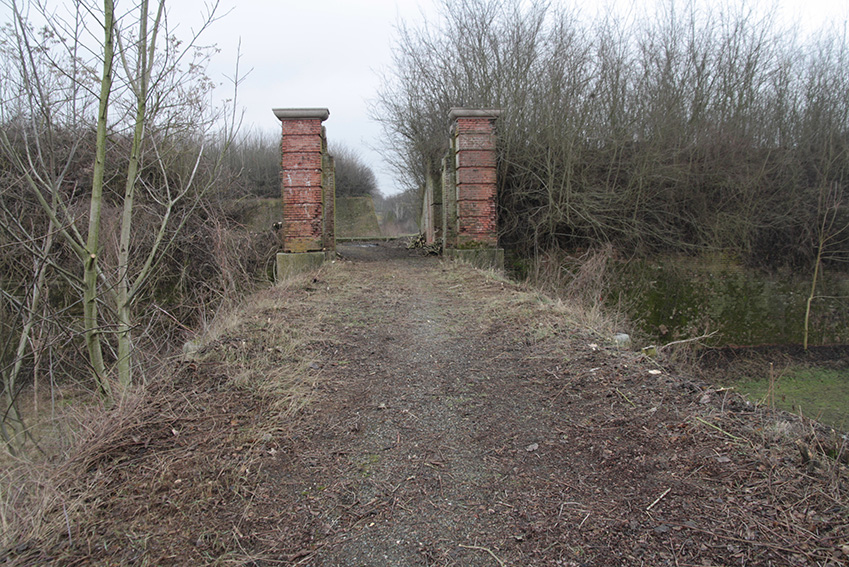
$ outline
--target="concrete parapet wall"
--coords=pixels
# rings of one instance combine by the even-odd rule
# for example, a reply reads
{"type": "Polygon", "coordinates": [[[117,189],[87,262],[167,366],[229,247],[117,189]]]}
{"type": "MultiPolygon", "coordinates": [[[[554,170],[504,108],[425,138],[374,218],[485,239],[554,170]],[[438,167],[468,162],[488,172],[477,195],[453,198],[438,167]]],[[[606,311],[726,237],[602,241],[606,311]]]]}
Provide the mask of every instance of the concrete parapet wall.
{"type": "Polygon", "coordinates": [[[359,197],[341,197],[337,199],[336,217],[337,229],[338,238],[354,238],[381,237],[381,232],[373,200],[370,195],[359,197]]]}
{"type": "Polygon", "coordinates": [[[479,248],[475,249],[446,249],[444,252],[446,256],[455,260],[469,264],[482,269],[491,269],[501,271],[504,267],[504,250],[500,248],[479,248]]]}

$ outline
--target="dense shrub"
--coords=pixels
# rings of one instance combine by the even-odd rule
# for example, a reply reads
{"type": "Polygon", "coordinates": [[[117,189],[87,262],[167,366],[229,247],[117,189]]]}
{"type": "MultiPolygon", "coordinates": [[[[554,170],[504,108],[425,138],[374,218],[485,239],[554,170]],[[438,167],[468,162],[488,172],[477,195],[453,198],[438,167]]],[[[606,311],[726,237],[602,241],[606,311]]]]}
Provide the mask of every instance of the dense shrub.
{"type": "MultiPolygon", "coordinates": [[[[645,16],[622,20],[613,15],[591,21],[554,3],[513,0],[443,1],[438,19],[399,27],[393,70],[387,74],[374,113],[383,123],[393,161],[412,187],[423,187],[428,168],[433,169],[446,150],[447,114],[452,106],[499,107],[504,111],[499,121],[499,218],[502,243],[529,253],[554,247],[574,248],[607,241],[628,252],[725,250],[754,265],[810,265],[816,255],[817,227],[825,211],[818,205],[824,192],[845,189],[849,178],[849,45],[843,31],[826,30],[806,38],[777,26],[771,14],[762,15],[742,1],[735,6],[698,2],[664,2],[645,16]]],[[[833,259],[848,259],[847,242],[830,242],[833,259]]]]}

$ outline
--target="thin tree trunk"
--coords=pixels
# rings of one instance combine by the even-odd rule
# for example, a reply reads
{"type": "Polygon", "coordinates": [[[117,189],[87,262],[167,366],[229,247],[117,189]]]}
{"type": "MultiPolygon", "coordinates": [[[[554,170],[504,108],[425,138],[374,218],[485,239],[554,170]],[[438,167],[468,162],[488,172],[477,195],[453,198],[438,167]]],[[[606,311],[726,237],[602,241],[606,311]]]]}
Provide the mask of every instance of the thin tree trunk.
{"type": "Polygon", "coordinates": [[[140,24],[138,50],[138,81],[133,87],[136,99],[136,111],[133,141],[128,165],[122,214],[118,261],[119,265],[119,280],[117,284],[117,307],[118,327],[117,331],[118,351],[117,365],[119,382],[123,389],[129,387],[132,382],[132,300],[129,273],[129,252],[133,215],[134,196],[144,138],[149,80],[153,62],[153,55],[156,45],[156,39],[164,7],[164,2],[160,2],[151,38],[148,38],[148,14],[149,0],[142,0],[139,8],[140,14],[140,24]]]}
{"type": "Polygon", "coordinates": [[[85,339],[92,371],[101,394],[112,402],[112,392],[109,384],[102,352],[102,333],[99,327],[97,286],[98,280],[97,256],[100,244],[100,230],[105,163],[108,105],[112,87],[114,48],[114,6],[112,0],[104,0],[104,55],[96,134],[96,150],[93,174],[88,233],[84,263],[84,311],[83,315],[85,332],[85,339]]]}
{"type": "Polygon", "coordinates": [[[804,320],[803,337],[803,348],[806,352],[808,349],[809,335],[809,325],[812,301],[815,297],[815,293],[818,277],[823,245],[820,243],[815,263],[815,267],[812,279],[811,290],[806,302],[806,307],[804,320]]]}

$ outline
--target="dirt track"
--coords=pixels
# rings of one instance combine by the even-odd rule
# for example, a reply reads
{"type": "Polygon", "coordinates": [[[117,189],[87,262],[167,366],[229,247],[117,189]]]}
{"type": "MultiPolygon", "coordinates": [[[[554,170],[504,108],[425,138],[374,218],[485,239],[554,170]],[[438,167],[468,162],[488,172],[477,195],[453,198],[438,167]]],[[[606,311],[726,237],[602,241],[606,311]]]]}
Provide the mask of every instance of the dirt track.
{"type": "Polygon", "coordinates": [[[805,468],[792,441],[804,433],[799,424],[765,417],[732,393],[713,391],[578,327],[564,306],[477,271],[382,244],[376,247],[340,246],[344,260],[264,295],[236,326],[208,345],[203,359],[185,366],[177,389],[189,400],[166,426],[142,428],[105,468],[104,499],[77,529],[75,545],[39,551],[43,560],[58,562],[348,566],[701,565],[837,565],[849,559],[845,472],[834,466],[805,468]],[[257,385],[275,372],[250,359],[275,351],[275,340],[303,328],[297,353],[280,353],[277,367],[305,369],[310,402],[299,410],[280,413],[280,403],[257,385]]]}

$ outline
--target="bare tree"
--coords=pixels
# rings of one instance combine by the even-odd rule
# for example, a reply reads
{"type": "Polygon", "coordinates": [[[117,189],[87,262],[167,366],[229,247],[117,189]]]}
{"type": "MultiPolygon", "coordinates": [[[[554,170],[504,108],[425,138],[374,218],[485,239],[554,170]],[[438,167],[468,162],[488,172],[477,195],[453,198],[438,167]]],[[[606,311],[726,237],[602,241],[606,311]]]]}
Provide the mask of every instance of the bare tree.
{"type": "Polygon", "coordinates": [[[743,0],[718,8],[705,2],[665,0],[653,13],[623,19],[612,13],[593,22],[548,3],[513,0],[469,0],[443,3],[437,17],[419,25],[400,24],[394,51],[394,70],[385,77],[372,114],[384,124],[390,157],[411,188],[423,188],[428,168],[435,168],[445,151],[447,109],[453,106],[497,106],[505,110],[499,121],[499,218],[502,243],[531,254],[550,247],[583,247],[605,241],[631,252],[724,250],[751,263],[808,265],[814,261],[809,220],[816,215],[817,187],[844,184],[849,158],[838,150],[847,138],[847,39],[844,32],[824,31],[820,38],[802,41],[795,32],[778,27],[771,12],[762,15],[743,0]]]}
{"type": "Polygon", "coordinates": [[[234,142],[227,156],[227,164],[234,177],[231,184],[231,192],[224,196],[237,199],[246,196],[253,196],[269,198],[279,198],[281,189],[280,184],[280,138],[278,132],[271,133],[256,131],[250,131],[240,135],[234,142]]]}
{"type": "Polygon", "coordinates": [[[337,196],[346,197],[375,196],[379,194],[376,177],[373,171],[354,150],[346,146],[336,144],[331,147],[330,152],[334,156],[335,166],[335,184],[337,196]]]}
{"type": "Polygon", "coordinates": [[[16,337],[17,348],[3,372],[8,414],[14,417],[13,399],[25,349],[32,348],[33,330],[40,316],[48,278],[60,278],[68,290],[76,293],[83,312],[78,324],[71,326],[84,335],[89,369],[100,392],[111,402],[133,383],[135,332],[140,323],[135,308],[179,234],[216,179],[236,125],[235,117],[210,108],[206,98],[212,85],[202,71],[212,50],[199,47],[198,37],[216,18],[217,3],[207,5],[205,22],[193,37],[181,43],[170,31],[164,1],[143,0],[118,15],[111,0],[98,5],[75,1],[69,13],[53,10],[43,3],[6,1],[14,16],[14,25],[3,30],[1,44],[9,80],[2,83],[0,150],[4,176],[15,181],[2,194],[2,211],[9,220],[15,216],[14,197],[23,198],[28,216],[4,228],[11,245],[30,261],[30,273],[18,281],[2,281],[4,299],[19,312],[18,322],[9,327],[9,337],[16,337]],[[37,29],[30,22],[31,11],[44,25],[37,29]],[[29,282],[23,295],[20,281],[29,282]],[[59,243],[66,252],[55,254],[59,243]],[[94,47],[91,38],[99,36],[94,47]]]}
{"type": "Polygon", "coordinates": [[[844,190],[841,185],[834,183],[828,187],[822,188],[819,195],[818,220],[815,236],[814,248],[816,252],[811,280],[811,286],[806,302],[803,330],[803,348],[807,351],[809,343],[810,320],[813,300],[818,299],[817,289],[825,262],[835,263],[840,262],[844,263],[849,262],[849,254],[847,250],[849,243],[849,211],[844,203],[844,190]]]}

